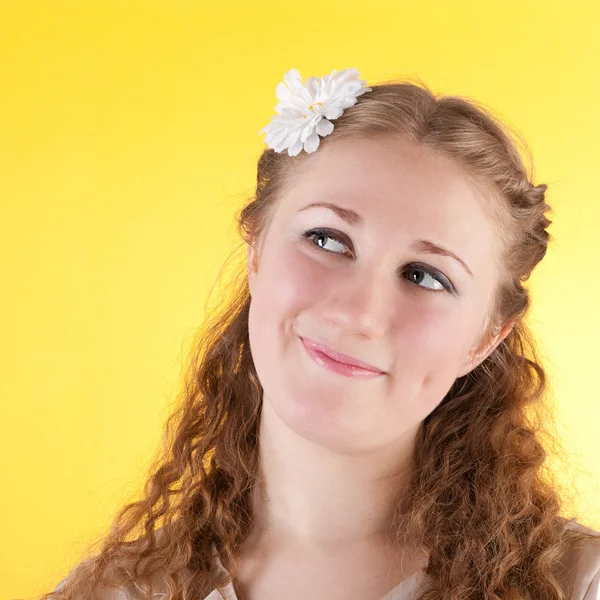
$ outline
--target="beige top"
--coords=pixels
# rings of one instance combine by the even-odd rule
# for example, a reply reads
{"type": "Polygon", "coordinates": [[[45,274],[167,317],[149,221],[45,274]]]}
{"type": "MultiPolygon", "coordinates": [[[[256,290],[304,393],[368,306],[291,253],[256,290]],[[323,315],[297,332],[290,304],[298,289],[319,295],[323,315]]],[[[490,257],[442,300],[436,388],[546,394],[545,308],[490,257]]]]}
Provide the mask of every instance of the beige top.
{"type": "MultiPolygon", "coordinates": [[[[414,598],[416,592],[425,579],[424,571],[418,571],[404,580],[397,586],[379,600],[406,600],[414,598]]],[[[223,588],[223,596],[216,588],[204,600],[223,600],[224,595],[225,600],[238,600],[232,582],[223,588]]],[[[217,555],[216,559],[220,572],[227,572],[217,555]]],[[[597,599],[600,600],[600,594],[597,599]]],[[[595,598],[594,596],[589,598],[595,598]]]]}
{"type": "MultiPolygon", "coordinates": [[[[582,529],[597,536],[595,540],[588,540],[581,547],[572,550],[566,555],[561,576],[565,582],[565,587],[569,600],[600,600],[600,532],[589,528],[575,521],[567,522],[567,527],[582,529]]],[[[424,569],[415,573],[403,581],[379,600],[413,600],[421,586],[428,580],[424,569]]],[[[108,590],[101,596],[101,600],[142,600],[143,596],[129,585],[126,589],[108,590]]],[[[226,600],[238,600],[232,582],[223,588],[223,595],[226,600]]],[[[203,600],[222,600],[221,593],[216,588],[203,600]]],[[[221,573],[227,573],[216,552],[217,570],[221,573]]],[[[152,596],[158,600],[168,594],[156,593],[152,596]]],[[[59,589],[67,579],[63,579],[54,590],[59,589]]],[[[144,591],[135,584],[142,593],[144,591]]]]}

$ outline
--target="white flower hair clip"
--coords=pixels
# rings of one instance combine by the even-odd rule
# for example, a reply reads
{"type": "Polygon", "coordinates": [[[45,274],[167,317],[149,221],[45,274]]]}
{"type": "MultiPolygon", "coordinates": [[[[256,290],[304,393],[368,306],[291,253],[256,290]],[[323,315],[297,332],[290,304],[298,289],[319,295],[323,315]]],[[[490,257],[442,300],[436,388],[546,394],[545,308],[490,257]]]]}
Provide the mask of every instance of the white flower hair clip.
{"type": "Polygon", "coordinates": [[[338,72],[334,69],[330,74],[321,78],[311,77],[303,84],[300,74],[296,69],[290,69],[284,76],[284,81],[277,85],[276,96],[280,101],[274,108],[278,114],[271,117],[271,122],[260,131],[259,135],[266,131],[265,141],[269,147],[277,152],[287,149],[290,156],[296,156],[303,149],[308,153],[314,152],[320,144],[319,135],[323,137],[329,135],[335,127],[331,121],[341,116],[344,109],[356,104],[357,96],[372,90],[364,85],[365,81],[359,79],[358,69],[352,68],[338,72]]]}

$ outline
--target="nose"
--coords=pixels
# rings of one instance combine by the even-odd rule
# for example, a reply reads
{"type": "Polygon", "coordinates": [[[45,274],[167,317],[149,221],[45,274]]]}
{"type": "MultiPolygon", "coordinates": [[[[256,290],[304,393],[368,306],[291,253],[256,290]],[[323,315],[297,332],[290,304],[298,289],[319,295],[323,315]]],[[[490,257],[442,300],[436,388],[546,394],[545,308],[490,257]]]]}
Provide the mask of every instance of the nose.
{"type": "Polygon", "coordinates": [[[343,273],[331,279],[331,284],[323,294],[323,309],[322,318],[332,323],[346,334],[362,335],[369,338],[378,339],[382,338],[389,327],[394,302],[393,295],[397,294],[397,280],[393,280],[382,268],[372,266],[368,267],[349,269],[343,273]]]}

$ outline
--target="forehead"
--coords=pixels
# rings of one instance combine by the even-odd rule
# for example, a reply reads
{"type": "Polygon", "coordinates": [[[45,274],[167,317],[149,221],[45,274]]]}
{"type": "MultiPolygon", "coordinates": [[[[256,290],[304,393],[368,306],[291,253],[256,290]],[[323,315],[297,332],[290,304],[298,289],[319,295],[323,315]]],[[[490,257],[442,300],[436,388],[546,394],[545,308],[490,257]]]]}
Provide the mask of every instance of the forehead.
{"type": "Polygon", "coordinates": [[[450,237],[449,242],[466,238],[476,241],[478,237],[483,241],[493,233],[491,195],[469,178],[463,169],[451,159],[415,143],[389,139],[350,140],[338,139],[304,158],[292,176],[283,198],[287,215],[312,202],[329,201],[354,209],[370,223],[405,230],[408,218],[414,231],[424,227],[428,232],[450,237]]]}
{"type": "Polygon", "coordinates": [[[473,197],[481,194],[465,173],[454,161],[418,144],[394,139],[370,139],[354,140],[338,139],[303,158],[292,177],[292,188],[343,191],[359,198],[369,197],[373,206],[377,205],[376,200],[385,200],[392,197],[399,201],[406,197],[434,197],[441,202],[457,195],[473,197]]]}

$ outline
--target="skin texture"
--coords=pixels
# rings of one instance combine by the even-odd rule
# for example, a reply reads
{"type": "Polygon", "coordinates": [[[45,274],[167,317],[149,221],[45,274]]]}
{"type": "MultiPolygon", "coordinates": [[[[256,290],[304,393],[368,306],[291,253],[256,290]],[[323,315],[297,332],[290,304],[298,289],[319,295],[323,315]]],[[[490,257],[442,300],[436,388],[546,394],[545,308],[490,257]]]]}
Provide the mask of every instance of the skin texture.
{"type": "Polygon", "coordinates": [[[395,497],[407,477],[415,434],[422,420],[436,408],[455,381],[478,365],[510,331],[509,323],[482,348],[473,347],[484,328],[492,290],[497,279],[496,262],[498,239],[482,205],[486,200],[453,162],[407,141],[381,140],[336,140],[307,157],[297,180],[282,195],[264,238],[247,246],[251,302],[249,325],[251,351],[264,392],[260,432],[260,450],[265,486],[253,496],[258,527],[245,546],[247,559],[238,584],[248,598],[279,592],[314,595],[316,586],[332,584],[328,594],[346,598],[377,598],[424,563],[422,551],[390,548],[385,535],[395,497]],[[385,374],[370,379],[348,378],[326,370],[309,357],[299,336],[322,342],[336,350],[380,368],[385,374]],[[454,252],[471,268],[472,276],[453,258],[414,251],[408,247],[417,239],[429,240],[454,252]],[[352,226],[324,207],[300,210],[312,202],[331,202],[361,214],[363,226],[352,226]],[[318,227],[331,229],[343,239],[301,237],[303,232],[318,227]],[[446,291],[433,277],[419,269],[424,266],[435,269],[452,283],[453,293],[446,291]],[[407,566],[386,580],[396,559],[407,566]],[[302,589],[304,579],[310,579],[310,587],[302,589]],[[289,581],[298,572],[298,582],[289,581]]]}

